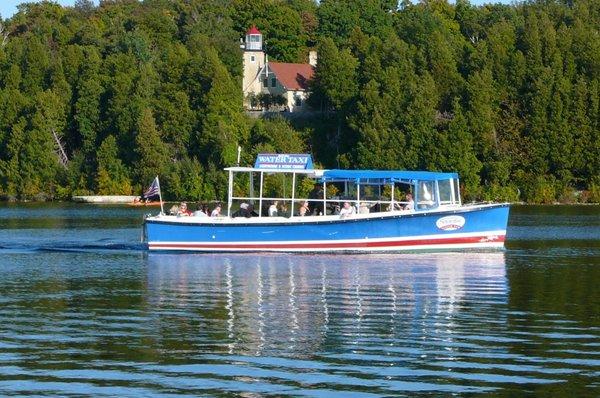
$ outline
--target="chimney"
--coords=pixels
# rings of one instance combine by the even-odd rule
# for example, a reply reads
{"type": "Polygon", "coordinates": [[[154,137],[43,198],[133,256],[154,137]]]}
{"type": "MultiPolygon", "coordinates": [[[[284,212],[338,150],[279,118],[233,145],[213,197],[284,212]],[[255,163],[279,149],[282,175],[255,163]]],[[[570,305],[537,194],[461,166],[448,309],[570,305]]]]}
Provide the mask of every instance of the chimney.
{"type": "Polygon", "coordinates": [[[311,66],[316,67],[317,63],[317,51],[313,50],[312,49],[309,53],[308,62],[311,66]]]}

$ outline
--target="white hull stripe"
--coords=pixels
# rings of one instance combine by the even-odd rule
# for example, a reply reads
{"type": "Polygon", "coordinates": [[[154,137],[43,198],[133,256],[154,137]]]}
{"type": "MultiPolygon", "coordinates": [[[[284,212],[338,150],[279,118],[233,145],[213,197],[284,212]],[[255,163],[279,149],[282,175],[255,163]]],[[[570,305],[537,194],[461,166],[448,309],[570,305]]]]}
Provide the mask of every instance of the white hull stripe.
{"type": "Polygon", "coordinates": [[[502,247],[505,237],[505,231],[494,231],[489,233],[467,234],[444,236],[429,236],[380,239],[374,239],[321,241],[243,242],[149,242],[149,249],[154,250],[188,250],[211,251],[259,251],[263,250],[282,251],[298,251],[361,250],[371,251],[382,250],[414,250],[432,248],[440,248],[497,247],[502,247]]]}

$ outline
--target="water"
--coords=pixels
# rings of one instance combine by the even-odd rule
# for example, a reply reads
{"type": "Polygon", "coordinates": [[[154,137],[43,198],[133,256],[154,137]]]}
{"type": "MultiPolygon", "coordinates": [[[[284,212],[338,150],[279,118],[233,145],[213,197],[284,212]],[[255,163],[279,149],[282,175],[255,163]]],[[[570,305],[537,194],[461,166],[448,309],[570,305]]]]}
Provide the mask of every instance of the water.
{"type": "Polygon", "coordinates": [[[183,254],[146,253],[139,241],[142,209],[70,205],[4,205],[0,205],[0,396],[297,396],[320,397],[424,396],[515,396],[594,397],[600,394],[600,207],[515,207],[512,211],[506,252],[381,255],[183,254]]]}

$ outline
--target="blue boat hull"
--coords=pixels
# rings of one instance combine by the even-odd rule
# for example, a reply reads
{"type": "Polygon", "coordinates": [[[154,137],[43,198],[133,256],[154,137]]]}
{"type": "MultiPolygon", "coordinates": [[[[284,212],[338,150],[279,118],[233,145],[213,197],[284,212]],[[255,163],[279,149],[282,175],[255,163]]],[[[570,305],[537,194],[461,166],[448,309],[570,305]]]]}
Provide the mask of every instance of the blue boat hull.
{"type": "Polygon", "coordinates": [[[180,250],[222,252],[243,251],[323,252],[346,251],[357,252],[481,248],[503,248],[509,212],[509,204],[491,205],[469,206],[442,211],[407,213],[376,213],[345,219],[331,216],[272,220],[268,218],[239,219],[181,218],[166,216],[149,217],[144,221],[149,250],[180,250]]]}

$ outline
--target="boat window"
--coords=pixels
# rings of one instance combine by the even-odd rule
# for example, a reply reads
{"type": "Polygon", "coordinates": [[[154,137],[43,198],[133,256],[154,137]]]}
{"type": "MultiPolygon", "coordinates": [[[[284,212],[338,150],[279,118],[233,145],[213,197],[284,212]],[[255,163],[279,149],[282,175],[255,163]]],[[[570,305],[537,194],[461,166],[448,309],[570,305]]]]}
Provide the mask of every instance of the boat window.
{"type": "Polygon", "coordinates": [[[454,199],[455,203],[460,205],[461,204],[460,191],[459,181],[458,179],[454,179],[453,181],[454,187],[454,199]]]}
{"type": "Polygon", "coordinates": [[[438,181],[439,193],[439,199],[440,205],[448,205],[453,204],[452,185],[452,179],[447,180],[442,180],[438,181]]]}
{"type": "Polygon", "coordinates": [[[417,209],[428,209],[434,207],[436,204],[434,181],[418,181],[418,186],[417,209]]]}

